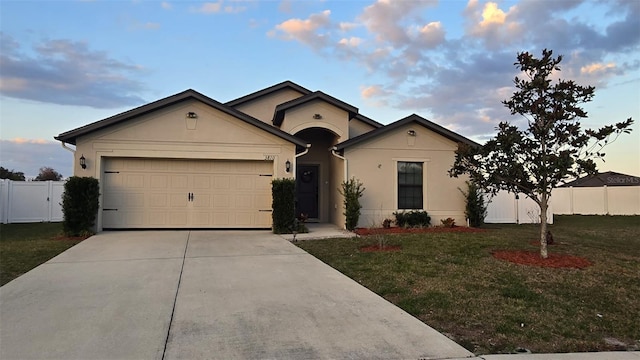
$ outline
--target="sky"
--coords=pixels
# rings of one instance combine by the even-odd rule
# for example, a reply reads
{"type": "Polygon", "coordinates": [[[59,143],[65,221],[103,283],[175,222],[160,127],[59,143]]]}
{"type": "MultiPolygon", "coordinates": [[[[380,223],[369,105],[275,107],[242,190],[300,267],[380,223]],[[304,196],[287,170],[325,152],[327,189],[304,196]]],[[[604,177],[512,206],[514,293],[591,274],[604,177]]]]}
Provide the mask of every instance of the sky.
{"type": "Polygon", "coordinates": [[[495,135],[499,121],[523,124],[522,116],[512,116],[502,103],[514,93],[513,80],[519,73],[514,63],[519,52],[529,52],[539,57],[545,47],[564,57],[558,77],[597,87],[593,101],[583,106],[590,116],[580,122],[586,128],[596,128],[633,118],[636,122],[630,135],[623,135],[605,149],[605,162],[597,161],[600,171],[616,171],[640,177],[640,1],[525,0],[515,1],[450,0],[404,1],[242,1],[222,0],[211,2],[179,1],[55,1],[1,0],[0,5],[0,166],[35,177],[42,166],[52,167],[66,177],[72,175],[72,154],[52,138],[56,135],[191,88],[223,103],[289,79],[311,91],[320,90],[358,108],[360,113],[386,125],[414,113],[481,143],[495,135]]]}

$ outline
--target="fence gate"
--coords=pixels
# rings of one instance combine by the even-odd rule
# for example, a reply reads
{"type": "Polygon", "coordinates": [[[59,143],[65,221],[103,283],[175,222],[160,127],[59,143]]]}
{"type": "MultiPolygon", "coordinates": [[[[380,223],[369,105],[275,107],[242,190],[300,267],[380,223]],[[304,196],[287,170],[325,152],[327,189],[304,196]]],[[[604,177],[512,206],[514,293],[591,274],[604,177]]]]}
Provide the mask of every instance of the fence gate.
{"type": "Polygon", "coordinates": [[[63,216],[61,203],[64,190],[64,181],[46,181],[42,182],[36,181],[26,182],[22,181],[0,180],[0,222],[6,223],[53,222],[58,222],[63,221],[63,216]]]}

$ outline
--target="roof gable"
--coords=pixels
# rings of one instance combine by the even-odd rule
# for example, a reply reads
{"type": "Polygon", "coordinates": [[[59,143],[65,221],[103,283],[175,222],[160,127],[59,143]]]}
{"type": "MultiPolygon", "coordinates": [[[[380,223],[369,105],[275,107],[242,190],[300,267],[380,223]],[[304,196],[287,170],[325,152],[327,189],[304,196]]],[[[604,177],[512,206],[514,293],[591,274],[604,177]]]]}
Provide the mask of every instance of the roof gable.
{"type": "Polygon", "coordinates": [[[345,111],[349,113],[349,118],[352,118],[356,116],[358,112],[358,108],[344,102],[320,91],[316,91],[301,97],[281,104],[276,107],[273,120],[273,124],[278,127],[282,124],[284,117],[286,111],[305,104],[314,100],[321,100],[345,111]]]}
{"type": "Polygon", "coordinates": [[[640,186],[640,177],[639,177],[610,171],[602,173],[599,173],[593,176],[585,176],[562,185],[559,187],[592,187],[615,186],[640,186]]]}
{"type": "Polygon", "coordinates": [[[409,116],[392,123],[356,137],[350,139],[336,145],[336,150],[342,150],[349,147],[391,132],[401,127],[410,123],[416,123],[444,137],[457,143],[465,143],[475,147],[480,145],[465,137],[423,118],[415,114],[409,116]]]}
{"type": "Polygon", "coordinates": [[[188,100],[194,99],[245,122],[286,140],[301,147],[306,147],[306,143],[302,140],[279,129],[273,127],[259,120],[225,105],[194,90],[190,89],[165,98],[116,115],[60,134],[53,138],[63,142],[75,145],[78,137],[121,123],[188,100]]]}
{"type": "Polygon", "coordinates": [[[361,121],[376,128],[379,128],[384,126],[384,125],[372,119],[358,113],[358,114],[350,120],[355,119],[356,119],[361,121]]]}
{"type": "Polygon", "coordinates": [[[290,89],[298,92],[303,95],[311,94],[311,91],[299,85],[288,80],[283,82],[252,93],[230,101],[224,104],[231,107],[235,107],[282,90],[285,89],[290,89]]]}

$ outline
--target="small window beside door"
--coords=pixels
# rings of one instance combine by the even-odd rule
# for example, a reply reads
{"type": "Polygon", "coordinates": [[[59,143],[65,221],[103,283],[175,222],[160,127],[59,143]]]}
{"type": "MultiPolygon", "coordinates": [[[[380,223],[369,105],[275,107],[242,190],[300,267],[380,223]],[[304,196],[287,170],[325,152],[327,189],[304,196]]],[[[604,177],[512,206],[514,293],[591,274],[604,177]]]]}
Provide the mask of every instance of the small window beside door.
{"type": "Polygon", "coordinates": [[[398,188],[398,209],[423,209],[423,162],[398,162],[397,168],[398,178],[397,184],[398,188]]]}

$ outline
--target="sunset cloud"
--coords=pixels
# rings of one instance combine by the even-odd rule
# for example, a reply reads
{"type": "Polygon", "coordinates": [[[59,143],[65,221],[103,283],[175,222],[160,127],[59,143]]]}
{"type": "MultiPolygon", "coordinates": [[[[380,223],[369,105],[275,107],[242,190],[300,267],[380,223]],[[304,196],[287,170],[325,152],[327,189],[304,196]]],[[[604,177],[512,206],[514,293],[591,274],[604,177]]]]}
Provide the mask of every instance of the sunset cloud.
{"type": "Polygon", "coordinates": [[[604,63],[593,63],[584,66],[580,68],[581,73],[585,74],[589,74],[600,73],[615,69],[615,67],[616,67],[614,63],[602,64],[604,63]]]}
{"type": "Polygon", "coordinates": [[[327,41],[327,37],[325,33],[321,31],[330,25],[330,10],[325,10],[320,13],[312,14],[306,19],[300,19],[296,18],[287,20],[275,26],[275,30],[269,34],[273,36],[279,36],[286,40],[296,40],[313,47],[322,47],[327,41]]]}

